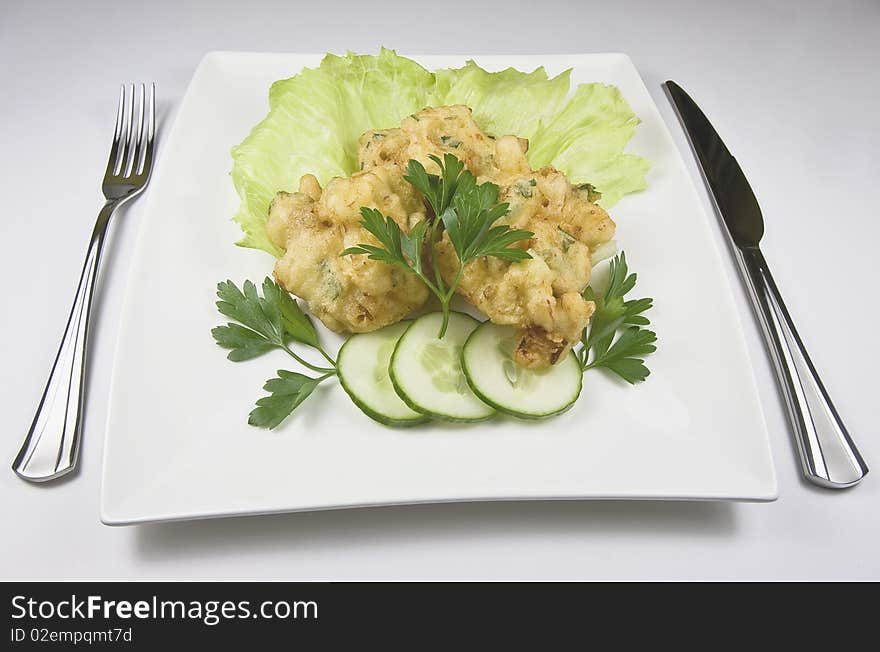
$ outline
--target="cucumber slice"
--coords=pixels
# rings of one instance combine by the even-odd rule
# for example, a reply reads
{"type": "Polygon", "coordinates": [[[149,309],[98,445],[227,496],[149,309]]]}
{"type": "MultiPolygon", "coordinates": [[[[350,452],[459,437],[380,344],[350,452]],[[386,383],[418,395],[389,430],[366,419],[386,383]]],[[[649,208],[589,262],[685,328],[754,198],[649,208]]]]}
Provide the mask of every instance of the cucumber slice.
{"type": "Polygon", "coordinates": [[[437,337],[442,321],[441,313],[431,313],[415,320],[399,340],[392,356],[389,371],[395,390],[407,405],[418,412],[451,421],[480,421],[491,417],[496,411],[480,400],[470,389],[461,368],[461,352],[466,339],[480,322],[464,313],[451,312],[447,330],[442,340],[437,337]]]}
{"type": "Polygon", "coordinates": [[[595,296],[601,297],[605,295],[610,284],[610,273],[611,259],[605,259],[593,266],[591,273],[590,280],[588,284],[593,290],[595,296]]]}
{"type": "Polygon", "coordinates": [[[512,358],[512,352],[517,340],[515,327],[485,322],[472,332],[464,346],[462,354],[462,366],[470,387],[479,398],[498,410],[517,417],[533,419],[548,417],[565,411],[578,399],[582,387],[582,371],[575,355],[571,352],[562,360],[548,369],[536,370],[528,369],[515,364],[512,358]]]}
{"type": "Polygon", "coordinates": [[[591,257],[592,266],[596,267],[599,263],[611,258],[618,253],[617,248],[617,244],[615,240],[611,240],[601,244],[592,252],[591,257]]]}
{"type": "Polygon", "coordinates": [[[340,349],[337,360],[337,370],[340,383],[353,402],[368,416],[381,423],[392,426],[408,426],[426,422],[429,417],[411,409],[403,402],[394,389],[388,373],[389,363],[396,344],[411,322],[400,322],[376,331],[351,336],[340,349]]]}

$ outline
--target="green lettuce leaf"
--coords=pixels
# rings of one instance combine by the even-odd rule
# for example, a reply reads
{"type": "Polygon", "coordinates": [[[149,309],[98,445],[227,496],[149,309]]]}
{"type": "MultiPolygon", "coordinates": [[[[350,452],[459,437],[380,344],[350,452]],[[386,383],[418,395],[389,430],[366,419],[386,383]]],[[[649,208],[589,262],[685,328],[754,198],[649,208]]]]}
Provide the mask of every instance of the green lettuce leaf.
{"type": "Polygon", "coordinates": [[[357,170],[357,140],[364,131],[397,127],[402,118],[429,106],[464,104],[472,108],[477,125],[492,135],[514,134],[531,140],[527,158],[534,168],[552,164],[564,172],[574,184],[590,183],[602,194],[601,205],[609,208],[625,194],[646,188],[647,160],[623,152],[639,121],[616,87],[599,84],[580,84],[566,103],[570,87],[569,70],[551,79],[541,67],[528,74],[510,68],[491,74],[470,60],[461,68],[429,72],[413,61],[383,48],[378,55],[327,55],[316,69],[306,69],[292,78],[273,83],[269,95],[269,114],[233,152],[232,178],[242,203],[235,218],[245,235],[238,245],[260,249],[277,256],[283,252],[270,241],[266,232],[269,205],[278,190],[295,191],[302,174],[313,173],[323,186],[334,176],[348,176],[357,170]]]}
{"type": "Polygon", "coordinates": [[[564,102],[570,87],[570,69],[550,80],[542,66],[528,74],[511,68],[493,74],[481,68],[470,59],[464,67],[456,69],[442,69],[435,72],[436,87],[430,98],[432,106],[439,106],[461,104],[471,107],[475,121],[487,133],[498,136],[511,134],[531,139],[544,121],[553,117],[564,102]]]}
{"type": "Polygon", "coordinates": [[[241,200],[239,211],[235,217],[245,234],[239,245],[264,250],[276,256],[282,253],[269,239],[265,229],[269,205],[278,190],[294,191],[301,176],[308,173],[314,174],[322,185],[335,176],[348,176],[357,170],[357,139],[365,130],[397,127],[402,118],[422,109],[434,81],[433,75],[413,61],[383,48],[377,56],[360,56],[350,53],[344,57],[327,55],[316,69],[305,69],[294,77],[273,83],[269,93],[269,113],[232,152],[233,164],[232,179],[241,200]]]}
{"type": "Polygon", "coordinates": [[[626,194],[645,189],[649,162],[641,157],[624,153],[624,148],[633,135],[639,121],[617,88],[599,83],[580,84],[571,98],[558,114],[541,126],[531,140],[527,157],[531,166],[537,169],[545,165],[552,165],[565,173],[573,184],[590,183],[603,195],[599,203],[608,209],[626,194]]]}

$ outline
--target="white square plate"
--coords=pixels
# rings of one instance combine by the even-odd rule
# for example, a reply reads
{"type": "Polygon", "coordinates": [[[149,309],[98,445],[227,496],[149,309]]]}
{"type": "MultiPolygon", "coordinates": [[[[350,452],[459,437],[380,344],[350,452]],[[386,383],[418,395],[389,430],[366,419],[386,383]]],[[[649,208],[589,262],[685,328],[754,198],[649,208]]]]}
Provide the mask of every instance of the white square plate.
{"type": "MultiPolygon", "coordinates": [[[[163,141],[136,249],[120,331],[105,446],[101,518],[109,524],[420,502],[549,499],[701,499],[772,500],[778,495],[768,439],[740,323],[705,214],[677,150],[630,58],[619,54],[475,57],[485,69],[545,67],[551,75],[573,67],[572,83],[599,81],[617,85],[643,122],[628,149],[652,161],[648,190],[624,198],[611,212],[618,226],[617,239],[639,277],[638,293],[656,299],[651,316],[660,349],[648,360],[652,373],[647,382],[632,388],[599,372],[588,373],[580,399],[571,411],[542,423],[502,419],[466,428],[437,424],[404,431],[383,427],[364,416],[335,383],[321,389],[275,432],[247,426],[247,416],[266,379],[292,362],[281,352],[238,364],[228,362],[208,331],[223,321],[213,305],[218,280],[263,279],[273,264],[266,254],[232,246],[241,234],[230,219],[239,204],[230,179],[230,151],[266,113],[269,84],[320,62],[320,55],[211,53],[199,65],[169,136],[163,141]]],[[[464,56],[416,57],[428,69],[462,65],[464,56]]],[[[335,348],[339,339],[323,330],[324,342],[335,348]]]]}

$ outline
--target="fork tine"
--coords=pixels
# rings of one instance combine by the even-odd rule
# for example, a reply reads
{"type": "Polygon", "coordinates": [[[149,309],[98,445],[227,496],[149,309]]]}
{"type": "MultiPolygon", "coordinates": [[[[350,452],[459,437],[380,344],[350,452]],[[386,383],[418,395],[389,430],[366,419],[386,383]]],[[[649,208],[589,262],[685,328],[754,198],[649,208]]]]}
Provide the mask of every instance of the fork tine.
{"type": "Polygon", "coordinates": [[[154,145],[155,125],[155,83],[151,83],[149,97],[148,114],[146,126],[146,143],[144,149],[143,161],[138,169],[138,174],[149,173],[151,169],[154,145]]]}
{"type": "Polygon", "coordinates": [[[143,135],[146,93],[143,82],[140,86],[138,114],[138,122],[132,133],[131,153],[125,167],[124,176],[128,177],[132,174],[136,174],[142,157],[141,143],[143,135]]]}
{"type": "Polygon", "coordinates": [[[123,125],[123,120],[125,104],[125,87],[121,84],[119,97],[114,135],[109,156],[108,165],[104,176],[112,175],[116,167],[118,159],[118,152],[123,125]]]}
{"type": "Polygon", "coordinates": [[[155,83],[151,83],[150,96],[149,130],[149,138],[152,142],[154,135],[155,111],[155,83]]]}
{"type": "Polygon", "coordinates": [[[134,110],[134,85],[130,83],[127,96],[127,111],[124,112],[125,117],[124,124],[124,134],[120,143],[120,147],[117,164],[117,168],[114,169],[114,174],[123,174],[126,166],[126,159],[129,152],[134,110]]]}

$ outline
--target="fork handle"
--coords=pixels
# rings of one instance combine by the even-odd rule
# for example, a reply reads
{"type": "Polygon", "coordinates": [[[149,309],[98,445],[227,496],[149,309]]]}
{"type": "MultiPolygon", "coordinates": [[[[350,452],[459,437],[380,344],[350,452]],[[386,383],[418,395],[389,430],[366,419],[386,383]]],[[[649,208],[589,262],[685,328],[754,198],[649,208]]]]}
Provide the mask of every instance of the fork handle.
{"type": "Polygon", "coordinates": [[[41,482],[58,478],[76,467],[80,442],[82,403],[89,317],[103,247],[110,219],[119,202],[109,200],[100,211],[90,241],[75,298],[55,361],[32,424],[12,467],[18,476],[31,482],[41,482]]]}
{"type": "Polygon", "coordinates": [[[778,377],[783,388],[791,422],[794,428],[804,475],[810,482],[828,488],[845,488],[857,484],[869,470],[835,408],[801,340],[760,249],[751,247],[740,250],[740,261],[748,281],[764,330],[765,339],[774,359],[778,377]]]}

